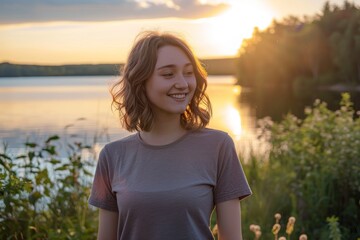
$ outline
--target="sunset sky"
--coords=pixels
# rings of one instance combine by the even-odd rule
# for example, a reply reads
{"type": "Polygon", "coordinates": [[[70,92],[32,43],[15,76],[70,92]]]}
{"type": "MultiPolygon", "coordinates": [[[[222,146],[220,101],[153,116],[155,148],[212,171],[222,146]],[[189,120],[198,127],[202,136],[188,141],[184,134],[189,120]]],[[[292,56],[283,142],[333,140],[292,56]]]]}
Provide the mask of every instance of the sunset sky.
{"type": "MultiPolygon", "coordinates": [[[[279,20],[285,16],[292,15],[299,16],[308,15],[312,16],[320,12],[326,0],[61,0],[0,0],[0,63],[5,61],[14,63],[54,65],[58,64],[101,63],[115,63],[124,62],[135,37],[140,31],[149,30],[171,31],[181,34],[192,46],[200,58],[214,58],[228,56],[235,56],[243,38],[250,37],[254,27],[257,26],[261,29],[266,28],[274,18],[279,20]]],[[[343,0],[331,0],[331,4],[343,5],[343,0]]],[[[359,6],[360,0],[351,1],[359,6]]]]}

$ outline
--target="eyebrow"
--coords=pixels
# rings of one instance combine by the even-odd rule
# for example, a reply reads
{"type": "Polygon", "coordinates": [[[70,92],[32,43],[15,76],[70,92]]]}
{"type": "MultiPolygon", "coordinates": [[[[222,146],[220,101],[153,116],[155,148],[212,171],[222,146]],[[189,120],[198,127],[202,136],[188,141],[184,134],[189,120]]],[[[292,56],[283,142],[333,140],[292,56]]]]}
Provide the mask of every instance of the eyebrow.
{"type": "MultiPolygon", "coordinates": [[[[176,68],[176,65],[174,64],[168,64],[170,65],[165,65],[157,68],[157,70],[160,70],[166,68],[176,68]]],[[[190,63],[186,63],[184,66],[186,67],[190,65],[192,66],[192,64],[190,63]]]]}

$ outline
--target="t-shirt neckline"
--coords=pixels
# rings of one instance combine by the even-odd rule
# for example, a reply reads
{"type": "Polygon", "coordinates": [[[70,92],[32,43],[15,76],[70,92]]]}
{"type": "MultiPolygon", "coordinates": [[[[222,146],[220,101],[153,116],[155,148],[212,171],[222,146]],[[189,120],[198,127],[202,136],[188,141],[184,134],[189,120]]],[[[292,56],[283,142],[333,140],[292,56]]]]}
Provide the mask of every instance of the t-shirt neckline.
{"type": "Polygon", "coordinates": [[[161,145],[152,145],[145,142],[141,137],[139,132],[135,135],[137,135],[137,140],[143,145],[149,148],[157,149],[166,148],[170,147],[177,144],[185,139],[192,131],[190,130],[189,129],[186,133],[174,141],[167,144],[161,145]]]}

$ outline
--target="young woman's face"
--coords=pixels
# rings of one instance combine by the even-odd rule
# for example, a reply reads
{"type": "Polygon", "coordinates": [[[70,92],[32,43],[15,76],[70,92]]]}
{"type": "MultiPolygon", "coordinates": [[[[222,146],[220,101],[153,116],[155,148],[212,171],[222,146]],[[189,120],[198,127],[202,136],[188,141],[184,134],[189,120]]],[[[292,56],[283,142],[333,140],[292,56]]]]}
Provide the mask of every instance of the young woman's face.
{"type": "Polygon", "coordinates": [[[151,104],[154,112],[157,117],[160,114],[179,114],[183,113],[193,97],[196,86],[196,79],[194,73],[193,66],[190,60],[184,52],[178,47],[167,45],[158,49],[158,56],[154,71],[152,75],[145,85],[147,97],[151,104]]]}

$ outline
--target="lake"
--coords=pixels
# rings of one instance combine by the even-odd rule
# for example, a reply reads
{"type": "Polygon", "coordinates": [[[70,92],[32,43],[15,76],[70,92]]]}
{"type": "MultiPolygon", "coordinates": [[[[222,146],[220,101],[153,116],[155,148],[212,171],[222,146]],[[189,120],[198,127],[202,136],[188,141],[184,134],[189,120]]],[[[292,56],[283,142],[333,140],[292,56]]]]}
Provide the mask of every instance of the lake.
{"type": "MultiPolygon", "coordinates": [[[[34,141],[41,141],[54,133],[66,137],[75,137],[88,144],[94,144],[100,148],[107,142],[127,136],[128,132],[121,128],[116,112],[111,111],[111,97],[108,90],[110,85],[117,80],[117,76],[79,76],[67,77],[34,77],[0,78],[0,142],[7,142],[9,151],[17,152],[23,149],[23,143],[28,139],[34,141]]],[[[262,93],[250,91],[234,84],[237,80],[232,76],[209,76],[208,94],[213,105],[213,115],[209,127],[218,129],[228,132],[235,142],[238,151],[247,152],[250,144],[258,150],[262,147],[256,140],[256,125],[257,119],[269,116],[276,120],[280,120],[284,114],[290,111],[301,117],[304,107],[311,105],[315,98],[319,98],[329,102],[330,108],[336,108],[340,98],[340,92],[308,92],[298,96],[285,91],[279,91],[262,93]]],[[[356,109],[359,105],[360,97],[358,92],[352,94],[356,109]]],[[[0,150],[4,150],[1,145],[0,150]]]]}
{"type": "MultiPolygon", "coordinates": [[[[23,148],[23,144],[26,140],[37,141],[45,139],[52,134],[56,134],[67,137],[76,135],[80,140],[91,144],[95,143],[100,147],[107,142],[124,137],[130,133],[122,129],[118,120],[117,112],[113,112],[111,108],[111,97],[108,90],[110,85],[117,80],[117,76],[77,76],[75,77],[34,77],[0,78],[0,142],[7,142],[9,151],[16,151],[23,148]]],[[[213,108],[213,116],[209,126],[228,132],[236,142],[238,148],[245,142],[254,138],[255,118],[254,112],[248,104],[239,102],[239,97],[245,91],[239,86],[234,85],[236,79],[232,76],[209,76],[208,92],[213,108]]]]}

